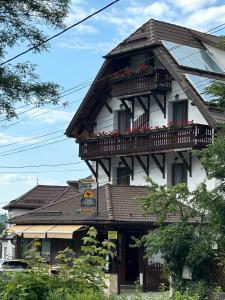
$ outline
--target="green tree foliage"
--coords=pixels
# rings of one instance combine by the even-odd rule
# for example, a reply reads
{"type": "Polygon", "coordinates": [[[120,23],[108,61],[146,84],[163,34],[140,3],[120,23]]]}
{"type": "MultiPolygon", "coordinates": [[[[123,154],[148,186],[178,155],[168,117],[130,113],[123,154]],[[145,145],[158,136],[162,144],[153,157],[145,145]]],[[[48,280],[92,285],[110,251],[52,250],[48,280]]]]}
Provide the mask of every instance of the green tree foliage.
{"type": "Polygon", "coordinates": [[[32,104],[39,106],[49,103],[56,104],[59,94],[59,86],[52,82],[42,82],[35,71],[36,66],[27,61],[22,63],[16,62],[16,60],[12,63],[2,64],[7,58],[11,56],[15,47],[21,46],[20,50],[25,49],[22,47],[30,47],[35,46],[33,52],[40,53],[48,48],[48,43],[41,44],[47,37],[45,32],[48,27],[53,29],[62,28],[64,19],[68,12],[70,0],[17,0],[13,1],[5,0],[0,1],[0,92],[1,97],[0,104],[0,114],[9,119],[16,116],[16,103],[21,102],[27,104],[32,104]]]}
{"type": "Polygon", "coordinates": [[[220,81],[214,81],[210,86],[205,89],[205,92],[213,96],[213,98],[211,101],[211,103],[222,109],[224,112],[225,110],[225,84],[220,81]]]}
{"type": "Polygon", "coordinates": [[[110,255],[113,256],[115,245],[112,243],[106,240],[101,243],[97,241],[97,231],[92,226],[83,240],[83,245],[81,248],[82,255],[77,258],[73,251],[68,248],[58,253],[57,257],[59,272],[57,275],[49,275],[48,269],[49,267],[41,256],[36,250],[35,243],[33,248],[28,251],[26,261],[30,265],[30,269],[26,272],[16,272],[8,275],[0,276],[0,299],[7,300],[36,300],[59,299],[63,300],[70,299],[104,299],[105,294],[104,294],[106,275],[104,271],[106,264],[106,255],[110,255]],[[81,295],[86,295],[86,298],[81,295]]]}
{"type": "Polygon", "coordinates": [[[207,172],[207,180],[217,180],[216,188],[208,190],[206,182],[201,183],[194,191],[190,192],[185,184],[181,184],[174,186],[159,186],[150,179],[148,179],[149,187],[149,192],[147,197],[141,199],[145,210],[149,214],[156,215],[157,219],[157,229],[144,237],[139,244],[144,243],[148,257],[161,251],[166,267],[170,272],[175,290],[179,290],[184,291],[189,283],[196,287],[200,281],[208,286],[214,283],[215,279],[213,275],[212,268],[219,263],[220,259],[224,257],[225,241],[225,203],[224,199],[225,185],[225,137],[219,137],[206,149],[197,153],[200,157],[201,161],[207,172]],[[192,281],[183,279],[182,277],[184,267],[188,267],[192,275],[192,281]]]}

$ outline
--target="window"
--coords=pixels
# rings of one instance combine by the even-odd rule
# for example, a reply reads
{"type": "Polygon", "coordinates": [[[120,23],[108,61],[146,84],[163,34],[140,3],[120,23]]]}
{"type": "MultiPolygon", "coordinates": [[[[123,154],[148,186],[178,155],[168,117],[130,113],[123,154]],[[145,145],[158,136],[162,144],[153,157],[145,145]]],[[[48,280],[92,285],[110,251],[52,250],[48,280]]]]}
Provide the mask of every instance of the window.
{"type": "Polygon", "coordinates": [[[182,101],[178,102],[174,102],[173,105],[173,121],[179,123],[180,123],[184,122],[188,120],[188,102],[186,101],[182,101]]]}
{"type": "Polygon", "coordinates": [[[119,132],[126,130],[124,129],[130,128],[131,119],[129,113],[128,115],[127,111],[123,110],[122,111],[118,111],[118,131],[121,131],[119,132]]]}
{"type": "Polygon", "coordinates": [[[163,44],[177,62],[178,64],[183,66],[190,67],[202,70],[220,73],[224,73],[224,72],[210,55],[207,51],[206,49],[201,49],[184,45],[179,44],[167,41],[163,41],[163,44]]]}
{"type": "Polygon", "coordinates": [[[130,183],[130,174],[129,170],[125,167],[118,167],[117,170],[117,185],[129,185],[130,183]]]}
{"type": "Polygon", "coordinates": [[[48,239],[43,239],[42,242],[42,255],[48,262],[50,259],[50,240],[48,239]]]}
{"type": "Polygon", "coordinates": [[[182,163],[177,163],[172,165],[172,185],[175,185],[181,183],[187,183],[187,170],[186,166],[182,163]]]}

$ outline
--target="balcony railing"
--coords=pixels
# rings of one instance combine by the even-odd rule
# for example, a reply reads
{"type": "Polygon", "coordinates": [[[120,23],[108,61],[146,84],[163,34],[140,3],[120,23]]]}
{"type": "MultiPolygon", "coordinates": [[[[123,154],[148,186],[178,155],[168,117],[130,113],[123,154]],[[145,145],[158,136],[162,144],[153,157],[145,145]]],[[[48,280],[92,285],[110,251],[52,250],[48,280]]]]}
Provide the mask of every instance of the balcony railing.
{"type": "Polygon", "coordinates": [[[156,69],[153,73],[145,74],[137,74],[132,77],[129,77],[114,81],[112,84],[112,89],[111,93],[113,97],[131,96],[144,94],[153,91],[170,91],[171,89],[172,79],[170,75],[166,70],[162,69],[156,69]]]}
{"type": "Polygon", "coordinates": [[[80,146],[79,150],[79,154],[82,159],[88,159],[105,158],[120,155],[120,156],[137,155],[166,151],[174,149],[189,148],[191,147],[200,148],[212,143],[212,130],[208,125],[195,124],[190,126],[171,129],[162,129],[136,133],[124,134],[112,137],[108,136],[91,138],[79,141],[80,146]]]}

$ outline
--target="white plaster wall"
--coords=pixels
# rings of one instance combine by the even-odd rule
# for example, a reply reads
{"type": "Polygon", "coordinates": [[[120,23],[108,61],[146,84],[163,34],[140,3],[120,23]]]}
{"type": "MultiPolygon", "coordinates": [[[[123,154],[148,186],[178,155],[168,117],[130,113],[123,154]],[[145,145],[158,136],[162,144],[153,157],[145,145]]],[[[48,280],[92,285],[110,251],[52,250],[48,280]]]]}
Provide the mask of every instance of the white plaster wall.
{"type": "MultiPolygon", "coordinates": [[[[157,184],[162,185],[171,184],[171,171],[173,163],[182,163],[182,161],[176,152],[170,152],[166,153],[166,157],[165,162],[166,160],[165,178],[163,178],[162,173],[156,165],[152,158],[150,156],[150,170],[149,175],[157,184]]],[[[206,179],[206,174],[204,169],[200,161],[196,156],[192,156],[192,175],[191,177],[189,171],[187,171],[187,184],[190,190],[191,191],[195,190],[198,185],[206,179]]],[[[138,161],[134,158],[134,176],[133,181],[130,176],[130,185],[134,185],[145,186],[146,184],[145,177],[146,179],[146,174],[143,170],[138,161]]],[[[105,173],[99,166],[99,184],[103,185],[107,183],[116,184],[116,169],[119,165],[119,158],[113,158],[112,161],[111,180],[110,183],[108,177],[105,173]]],[[[207,186],[209,190],[215,187],[216,181],[213,179],[207,181],[207,186]]],[[[188,153],[184,153],[184,156],[189,163],[189,158],[188,153]]],[[[130,166],[131,166],[131,161],[129,158],[125,158],[130,166]]],[[[142,157],[144,163],[146,163],[146,158],[142,157]]],[[[105,159],[105,164],[107,163],[105,159]]]]}
{"type": "Polygon", "coordinates": [[[210,54],[222,69],[225,70],[225,51],[212,46],[206,43],[204,43],[204,45],[207,49],[210,54]]]}
{"type": "MultiPolygon", "coordinates": [[[[6,259],[10,259],[15,258],[15,245],[12,244],[10,240],[6,241],[3,241],[2,244],[2,258],[6,259]]],[[[7,211],[9,212],[8,213],[9,219],[15,217],[20,216],[27,213],[31,211],[30,209],[11,209],[7,211]]],[[[14,225],[13,224],[7,223],[6,226],[6,228],[9,228],[14,225]]]]}

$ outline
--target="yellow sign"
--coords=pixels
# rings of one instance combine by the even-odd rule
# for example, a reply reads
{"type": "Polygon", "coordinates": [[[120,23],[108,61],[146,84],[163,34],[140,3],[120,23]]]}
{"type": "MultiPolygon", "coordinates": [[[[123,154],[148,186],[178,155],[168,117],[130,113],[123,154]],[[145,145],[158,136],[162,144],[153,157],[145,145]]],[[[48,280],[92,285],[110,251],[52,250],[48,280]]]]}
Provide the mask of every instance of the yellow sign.
{"type": "Polygon", "coordinates": [[[96,213],[96,211],[95,207],[81,207],[80,209],[80,213],[86,215],[92,215],[96,213]]]}
{"type": "Polygon", "coordinates": [[[118,237],[118,232],[116,231],[108,231],[108,239],[111,240],[116,240],[118,237]]]}
{"type": "Polygon", "coordinates": [[[83,196],[83,198],[93,198],[93,194],[92,190],[85,190],[83,196]]]}

